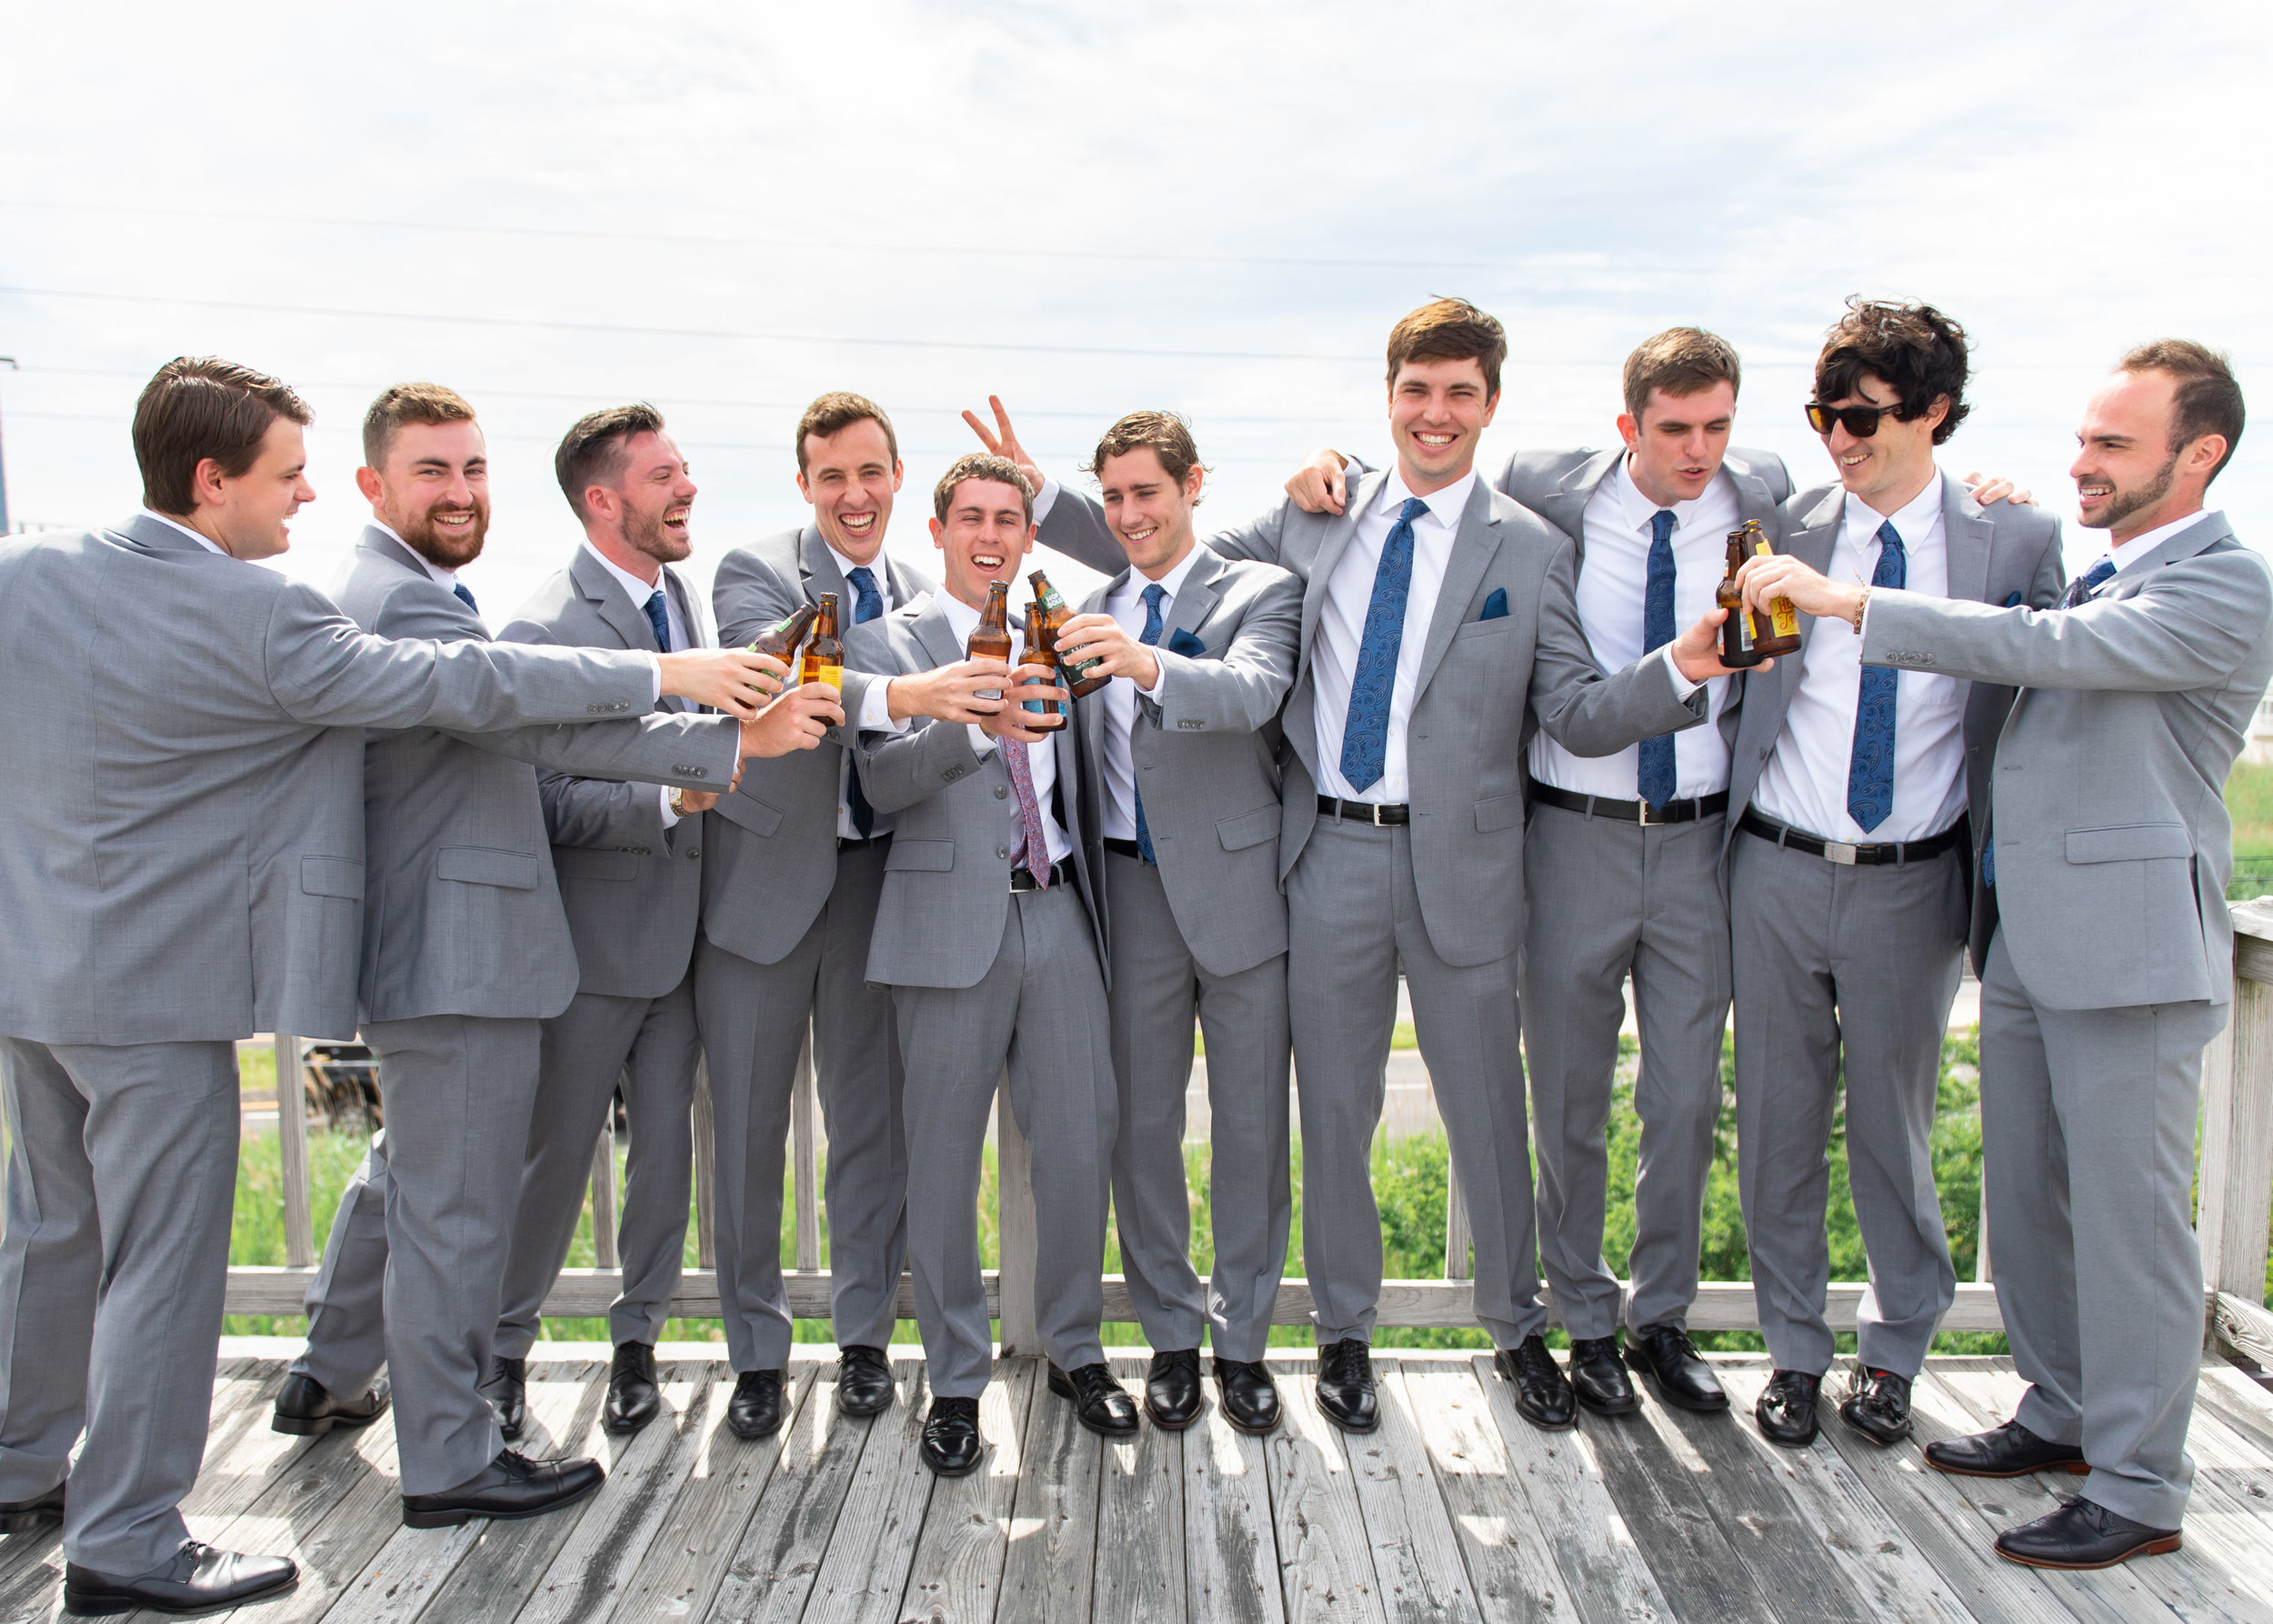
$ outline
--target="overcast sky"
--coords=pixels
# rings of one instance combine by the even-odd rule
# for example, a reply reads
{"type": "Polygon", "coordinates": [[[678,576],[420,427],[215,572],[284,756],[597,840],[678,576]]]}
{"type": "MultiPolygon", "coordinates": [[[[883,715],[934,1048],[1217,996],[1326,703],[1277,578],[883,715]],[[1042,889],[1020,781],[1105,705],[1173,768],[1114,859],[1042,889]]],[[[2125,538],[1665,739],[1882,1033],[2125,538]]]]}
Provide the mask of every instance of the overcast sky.
{"type": "MultiPolygon", "coordinates": [[[[895,416],[908,470],[890,545],[921,558],[931,482],[972,441],[956,412],[1002,393],[1047,468],[1070,476],[1106,422],[1141,406],[1185,412],[1215,473],[1207,513],[1236,520],[1272,500],[1290,464],[1321,442],[1382,453],[1381,340],[1396,316],[1433,293],[1464,293],[1506,321],[1514,348],[1487,461],[1519,445],[1601,444],[1614,432],[1618,361],[1639,337],[1685,321],[1723,332],[1747,360],[1737,442],[1782,451],[1805,485],[1828,466],[1797,414],[1818,336],[1848,293],[1932,299],[1975,336],[1975,408],[1944,466],[2008,473],[2068,513],[2072,427],[2096,378],[2128,344],[2173,333],[2229,349],[2248,393],[2273,403],[2273,318],[2267,314],[2268,7],[2063,4],[1464,5],[697,5],[57,6],[0,0],[0,356],[9,511],[18,524],[114,520],[138,499],[126,426],[141,382],[173,354],[215,351],[285,376],[315,406],[310,506],[282,566],[327,585],[367,513],[352,486],[361,410],[390,381],[432,377],[470,396],[489,431],[496,506],[488,554],[466,574],[495,624],[567,555],[578,534],[549,474],[551,446],[582,411],[641,396],[663,407],[697,476],[696,574],[731,546],[802,521],[789,434],[804,402],[830,387],[870,394],[895,416]]],[[[2247,540],[2267,543],[2272,419],[2212,488],[2247,540]]],[[[2098,536],[2069,535],[2071,566],[2097,555],[2098,536]]]]}

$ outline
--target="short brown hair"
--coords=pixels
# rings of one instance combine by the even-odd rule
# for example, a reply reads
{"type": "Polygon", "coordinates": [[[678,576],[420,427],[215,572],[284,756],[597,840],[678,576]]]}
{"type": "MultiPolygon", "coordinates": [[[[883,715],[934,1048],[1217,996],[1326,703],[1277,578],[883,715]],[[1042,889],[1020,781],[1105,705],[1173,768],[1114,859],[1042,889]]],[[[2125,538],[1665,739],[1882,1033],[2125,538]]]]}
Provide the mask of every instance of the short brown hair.
{"type": "Polygon", "coordinates": [[[1648,338],[1632,351],[1624,366],[1622,384],[1626,411],[1639,421],[1653,392],[1661,390],[1670,397],[1688,397],[1726,381],[1734,392],[1740,389],[1740,363],[1733,346],[1715,334],[1694,326],[1677,326],[1648,338]]]}
{"type": "Polygon", "coordinates": [[[1387,381],[1393,388],[1399,370],[1406,362],[1421,359],[1476,359],[1481,366],[1488,396],[1497,396],[1500,389],[1501,368],[1507,353],[1506,332],[1499,321],[1465,300],[1455,297],[1439,297],[1406,315],[1392,329],[1387,345],[1387,381]]]}
{"type": "Polygon", "coordinates": [[[1933,445],[1944,444],[1970,410],[1962,398],[1968,374],[1968,339],[1963,327],[1928,304],[1866,300],[1858,296],[1848,298],[1846,314],[1827,333],[1814,372],[1817,400],[1827,403],[1856,394],[1861,375],[1872,374],[1896,392],[1895,418],[1912,422],[1929,411],[1937,399],[1947,396],[1949,410],[1932,433],[1933,445]]]}
{"type": "Polygon", "coordinates": [[[476,421],[475,409],[457,393],[437,383],[414,382],[391,386],[374,400],[364,419],[362,433],[365,465],[375,470],[381,468],[399,429],[406,425],[435,425],[476,421]]]}
{"type": "Polygon", "coordinates": [[[589,413],[571,426],[556,450],[555,464],[556,477],[568,502],[579,518],[588,517],[583,494],[594,483],[609,483],[621,475],[626,456],[624,443],[638,434],[664,432],[665,423],[661,413],[646,401],[589,413]]]}
{"type": "Polygon", "coordinates": [[[1142,410],[1126,415],[1111,426],[1098,443],[1091,460],[1081,471],[1098,476],[1106,460],[1144,447],[1152,448],[1168,478],[1181,484],[1193,467],[1201,466],[1195,441],[1187,424],[1177,415],[1164,411],[1142,410]]]}
{"type": "Polygon", "coordinates": [[[215,459],[225,476],[236,478],[252,467],[269,426],[281,416],[305,426],[313,421],[313,412],[289,386],[274,377],[215,356],[180,356],[160,367],[138,397],[130,435],[144,484],[144,503],[158,514],[185,515],[195,512],[195,474],[202,460],[215,459]]]}
{"type": "Polygon", "coordinates": [[[806,409],[797,425],[796,434],[796,454],[799,476],[807,473],[806,436],[828,437],[856,422],[866,420],[877,423],[886,439],[888,455],[896,467],[899,462],[896,433],[888,417],[881,408],[867,398],[851,392],[833,391],[818,396],[806,409]]]}
{"type": "Polygon", "coordinates": [[[1007,458],[989,453],[975,452],[959,456],[943,475],[934,488],[935,518],[945,523],[958,485],[972,479],[1006,484],[1020,492],[1027,524],[1032,525],[1034,489],[1020,467],[1007,458]]]}
{"type": "Polygon", "coordinates": [[[2174,456],[2197,438],[2212,434],[2224,436],[2228,448],[2208,476],[2213,480],[2232,457],[2247,420],[2242,393],[2227,355],[2189,340],[2162,339],[2138,346],[2124,356],[2115,370],[2125,373],[2160,372],[2172,379],[2176,386],[2168,450],[2174,456]]]}

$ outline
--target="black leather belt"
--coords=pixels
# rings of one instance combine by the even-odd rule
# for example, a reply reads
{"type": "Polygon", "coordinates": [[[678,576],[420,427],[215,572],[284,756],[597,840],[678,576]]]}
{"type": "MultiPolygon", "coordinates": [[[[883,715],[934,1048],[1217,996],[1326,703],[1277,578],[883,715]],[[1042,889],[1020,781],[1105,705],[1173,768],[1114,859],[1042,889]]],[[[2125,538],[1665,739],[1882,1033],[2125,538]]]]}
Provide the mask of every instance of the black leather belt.
{"type": "Polygon", "coordinates": [[[1405,827],[1410,822],[1409,806],[1404,805],[1383,805],[1353,800],[1343,800],[1320,794],[1317,800],[1320,816],[1331,817],[1339,821],[1349,821],[1371,824],[1379,827],[1405,827]]]}
{"type": "Polygon", "coordinates": [[[1106,837],[1103,841],[1104,849],[1139,862],[1146,860],[1136,841],[1106,837]]]}
{"type": "Polygon", "coordinates": [[[836,840],[836,850],[841,853],[849,850],[879,846],[889,841],[892,837],[892,831],[888,831],[865,838],[838,837],[836,840]]]}
{"type": "Polygon", "coordinates": [[[1529,797],[1533,802],[1589,816],[1648,827],[1687,823],[1726,812],[1729,798],[1727,791],[1693,798],[1669,800],[1662,809],[1651,807],[1647,801],[1623,800],[1578,794],[1531,779],[1527,786],[1529,797]]]}
{"type": "MultiPolygon", "coordinates": [[[[1012,893],[1033,891],[1042,888],[1036,882],[1034,875],[1024,866],[1012,867],[1009,876],[1009,888],[1012,893]]],[[[1066,884],[1075,879],[1075,870],[1071,859],[1054,863],[1049,872],[1049,884],[1054,887],[1066,884]]]]}
{"type": "Polygon", "coordinates": [[[1787,848],[1819,857],[1840,866],[1891,866],[1928,858],[1955,847],[1965,836],[1968,825],[1964,819],[1941,833],[1922,840],[1861,845],[1825,840],[1787,827],[1748,809],[1743,815],[1738,825],[1744,832],[1787,848]]]}

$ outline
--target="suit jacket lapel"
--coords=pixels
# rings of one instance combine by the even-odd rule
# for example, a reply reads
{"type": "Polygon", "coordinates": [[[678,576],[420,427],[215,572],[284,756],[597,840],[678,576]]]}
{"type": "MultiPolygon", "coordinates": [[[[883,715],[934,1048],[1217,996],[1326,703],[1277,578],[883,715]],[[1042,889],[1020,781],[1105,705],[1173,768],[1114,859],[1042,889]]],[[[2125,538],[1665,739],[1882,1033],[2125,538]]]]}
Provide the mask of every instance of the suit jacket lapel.
{"type": "Polygon", "coordinates": [[[1471,488],[1456,536],[1424,647],[1415,695],[1425,692],[1460,625],[1467,605],[1471,601],[1501,543],[1498,522],[1490,513],[1491,489],[1479,479],[1471,488]]]}
{"type": "Polygon", "coordinates": [[[571,577],[588,602],[594,606],[601,619],[617,635],[626,649],[649,651],[655,640],[652,625],[641,609],[634,607],[623,587],[588,549],[579,546],[571,562],[571,577]]]}
{"type": "Polygon", "coordinates": [[[709,624],[707,611],[700,595],[690,590],[684,580],[668,566],[664,566],[664,574],[688,634],[691,647],[715,647],[716,641],[715,630],[709,624]]]}
{"type": "Polygon", "coordinates": [[[2118,572],[2112,584],[2115,596],[2127,596],[2142,589],[2153,569],[2198,554],[2230,536],[2231,531],[2221,512],[2205,512],[2200,521],[2169,537],[2136,562],[2118,572]]]}
{"type": "Polygon", "coordinates": [[[825,593],[837,596],[841,625],[850,625],[853,594],[831,551],[816,526],[807,526],[800,535],[799,564],[807,599],[816,604],[825,593]]]}
{"type": "Polygon", "coordinates": [[[1957,600],[1984,601],[1987,592],[1990,546],[1994,526],[1965,486],[1944,476],[1943,501],[1948,596],[1957,600]]]}
{"type": "Polygon", "coordinates": [[[1191,565],[1172,603],[1159,641],[1166,647],[1178,629],[1194,634],[1219,603],[1220,594],[1215,584],[1225,569],[1225,562],[1208,547],[1196,547],[1191,565]]]}
{"type": "Polygon", "coordinates": [[[433,578],[424,563],[406,545],[386,532],[368,526],[363,532],[358,544],[359,549],[371,552],[424,578],[433,578]]]}
{"type": "Polygon", "coordinates": [[[1727,458],[1723,464],[1738,495],[1740,520],[1756,521],[1773,535],[1777,505],[1765,482],[1750,471],[1749,466],[1727,458]]]}
{"type": "Polygon", "coordinates": [[[936,598],[925,603],[913,617],[911,631],[935,667],[956,663],[965,657],[963,646],[954,636],[942,608],[936,598]]]}
{"type": "Polygon", "coordinates": [[[1377,470],[1365,476],[1351,494],[1342,515],[1328,520],[1317,556],[1313,559],[1306,585],[1301,638],[1302,664],[1307,670],[1316,639],[1329,580],[1355,536],[1358,518],[1378,498],[1387,473],[1377,470]]]}
{"type": "Polygon", "coordinates": [[[906,606],[924,596],[927,589],[913,576],[912,573],[899,565],[886,554],[881,558],[886,573],[886,583],[890,590],[895,606],[906,606]]]}
{"type": "Polygon", "coordinates": [[[1541,514],[1572,538],[1584,556],[1583,516],[1586,506],[1608,474],[1615,468],[1623,450],[1613,449],[1597,453],[1572,469],[1557,489],[1541,497],[1541,514]]]}

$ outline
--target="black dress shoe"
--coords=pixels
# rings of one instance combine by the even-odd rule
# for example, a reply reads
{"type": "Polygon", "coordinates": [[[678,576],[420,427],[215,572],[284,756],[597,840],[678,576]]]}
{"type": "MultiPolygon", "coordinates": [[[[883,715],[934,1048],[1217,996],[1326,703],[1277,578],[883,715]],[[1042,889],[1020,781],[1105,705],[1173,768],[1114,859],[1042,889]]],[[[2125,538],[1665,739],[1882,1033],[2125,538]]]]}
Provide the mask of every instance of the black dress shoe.
{"type": "Polygon", "coordinates": [[[1817,1407],[1821,1378],[1798,1371],[1777,1369],[1756,1403],[1756,1418],[1764,1437],[1781,1447],[1797,1449],[1812,1444],[1817,1435],[1817,1407]]]}
{"type": "Polygon", "coordinates": [[[508,1442],[521,1438],[526,1425],[526,1361],[520,1358],[494,1358],[491,1378],[481,1390],[498,1418],[502,1437],[508,1442]]]}
{"type": "Polygon", "coordinates": [[[1067,1373],[1052,1363],[1048,1367],[1049,1391],[1072,1402],[1081,1426],[1104,1437],[1117,1438],[1134,1435],[1139,1428],[1137,1407],[1127,1392],[1114,1378],[1102,1362],[1081,1366],[1067,1373]]]}
{"type": "Polygon", "coordinates": [[[1347,1433],[1368,1434],[1379,1426],[1378,1404],[1368,1343],[1349,1337],[1320,1348],[1315,1388],[1317,1403],[1328,1420],[1347,1433]]]}
{"type": "Polygon", "coordinates": [[[870,1345],[848,1345],[841,1349],[836,1395],[838,1411],[850,1418],[864,1418],[876,1415],[891,1406],[896,1397],[896,1386],[886,1352],[870,1345]]]}
{"type": "Polygon", "coordinates": [[[1702,1412],[1724,1411],[1729,1408],[1728,1396],[1683,1327],[1662,1324],[1630,1332],[1625,1349],[1626,1361],[1653,1385],[1660,1399],[1677,1408],[1702,1412]]]}
{"type": "Polygon", "coordinates": [[[1629,1414],[1639,1408],[1640,1400],[1621,1361],[1616,1335],[1597,1338],[1574,1338],[1569,1345],[1568,1377],[1577,1402],[1593,1412],[1607,1416],[1629,1414]]]}
{"type": "Polygon", "coordinates": [[[1576,1426],[1577,1404],[1572,1386],[1548,1351],[1542,1337],[1536,1334],[1524,1339],[1516,1348],[1497,1350],[1495,1362],[1501,1374],[1516,1387],[1517,1409],[1526,1420],[1541,1429],[1560,1430],[1576,1426]]]}
{"type": "Polygon", "coordinates": [[[504,1450],[476,1478],[442,1493],[402,1496],[403,1523],[407,1528],[427,1529],[459,1526],[475,1518],[512,1520],[541,1516],[576,1503],[601,1488],[606,1475],[596,1459],[564,1459],[536,1462],[512,1450],[504,1450]]]}
{"type": "Polygon", "coordinates": [[[1144,1410],[1156,1426],[1165,1430],[1181,1430],[1190,1426],[1201,1414],[1204,1405],[1197,1348],[1155,1352],[1147,1372],[1144,1410]]]}
{"type": "Polygon", "coordinates": [[[2043,1470],[2063,1470],[2073,1475],[2087,1475],[2090,1469],[2079,1448],[2048,1442],[2013,1419],[1988,1432],[1936,1440],[1926,1445],[1923,1452],[1928,1464],[1947,1474],[2009,1479],[2043,1470]]]}
{"type": "Polygon", "coordinates": [[[336,1427],[357,1428],[370,1423],[386,1411],[389,1403],[389,1384],[385,1378],[378,1378],[361,1398],[345,1401],[337,1400],[317,1380],[303,1372],[289,1375],[277,1398],[272,1418],[272,1429],[278,1433],[303,1436],[322,1436],[336,1427]]]}
{"type": "Polygon", "coordinates": [[[195,1541],[187,1541],[166,1566],[134,1579],[115,1578],[71,1562],[65,1566],[65,1611],[85,1615],[112,1615],[145,1609],[171,1615],[213,1612],[278,1594],[296,1585],[299,1569],[289,1559],[224,1551],[195,1541]]]}
{"type": "Polygon", "coordinates": [[[628,1342],[616,1347],[603,1415],[603,1427],[611,1433],[625,1434],[637,1431],[658,1415],[662,1408],[652,1344],[628,1342]]]}
{"type": "Polygon", "coordinates": [[[1890,1447],[1909,1435],[1912,1429],[1910,1394],[1912,1379],[1883,1368],[1857,1364],[1847,1394],[1840,1402],[1837,1414],[1846,1424],[1881,1447],[1890,1447]]]}
{"type": "Polygon", "coordinates": [[[934,1397],[922,1432],[919,1452],[924,1464],[937,1477],[958,1479],[976,1470],[984,1457],[986,1445],[978,1429],[979,1401],[975,1398],[934,1397]]]}
{"type": "Polygon", "coordinates": [[[22,1501],[0,1503],[0,1534],[12,1534],[30,1531],[60,1523],[65,1511],[65,1486],[60,1483],[45,1493],[22,1501]]]}
{"type": "Polygon", "coordinates": [[[2183,1536],[2179,1529],[2155,1529],[2131,1520],[2081,1497],[2065,1500],[2059,1509],[2031,1522],[1998,1534],[1994,1543],[1997,1553],[2007,1560],[2035,1567],[2076,1570],[2103,1569],[2140,1555],[2164,1554],[2180,1549],[2183,1536]]]}
{"type": "Polygon", "coordinates": [[[770,1436],[779,1431],[786,1418],[782,1370],[758,1370],[741,1372],[727,1408],[726,1425],[738,1437],[750,1440],[770,1436]]]}
{"type": "Polygon", "coordinates": [[[1218,1356],[1213,1361],[1222,1409],[1226,1418],[1237,1430],[1252,1435],[1266,1435],[1276,1429],[1281,1419],[1282,1405],[1272,1377],[1263,1362],[1229,1361],[1218,1356]]]}

